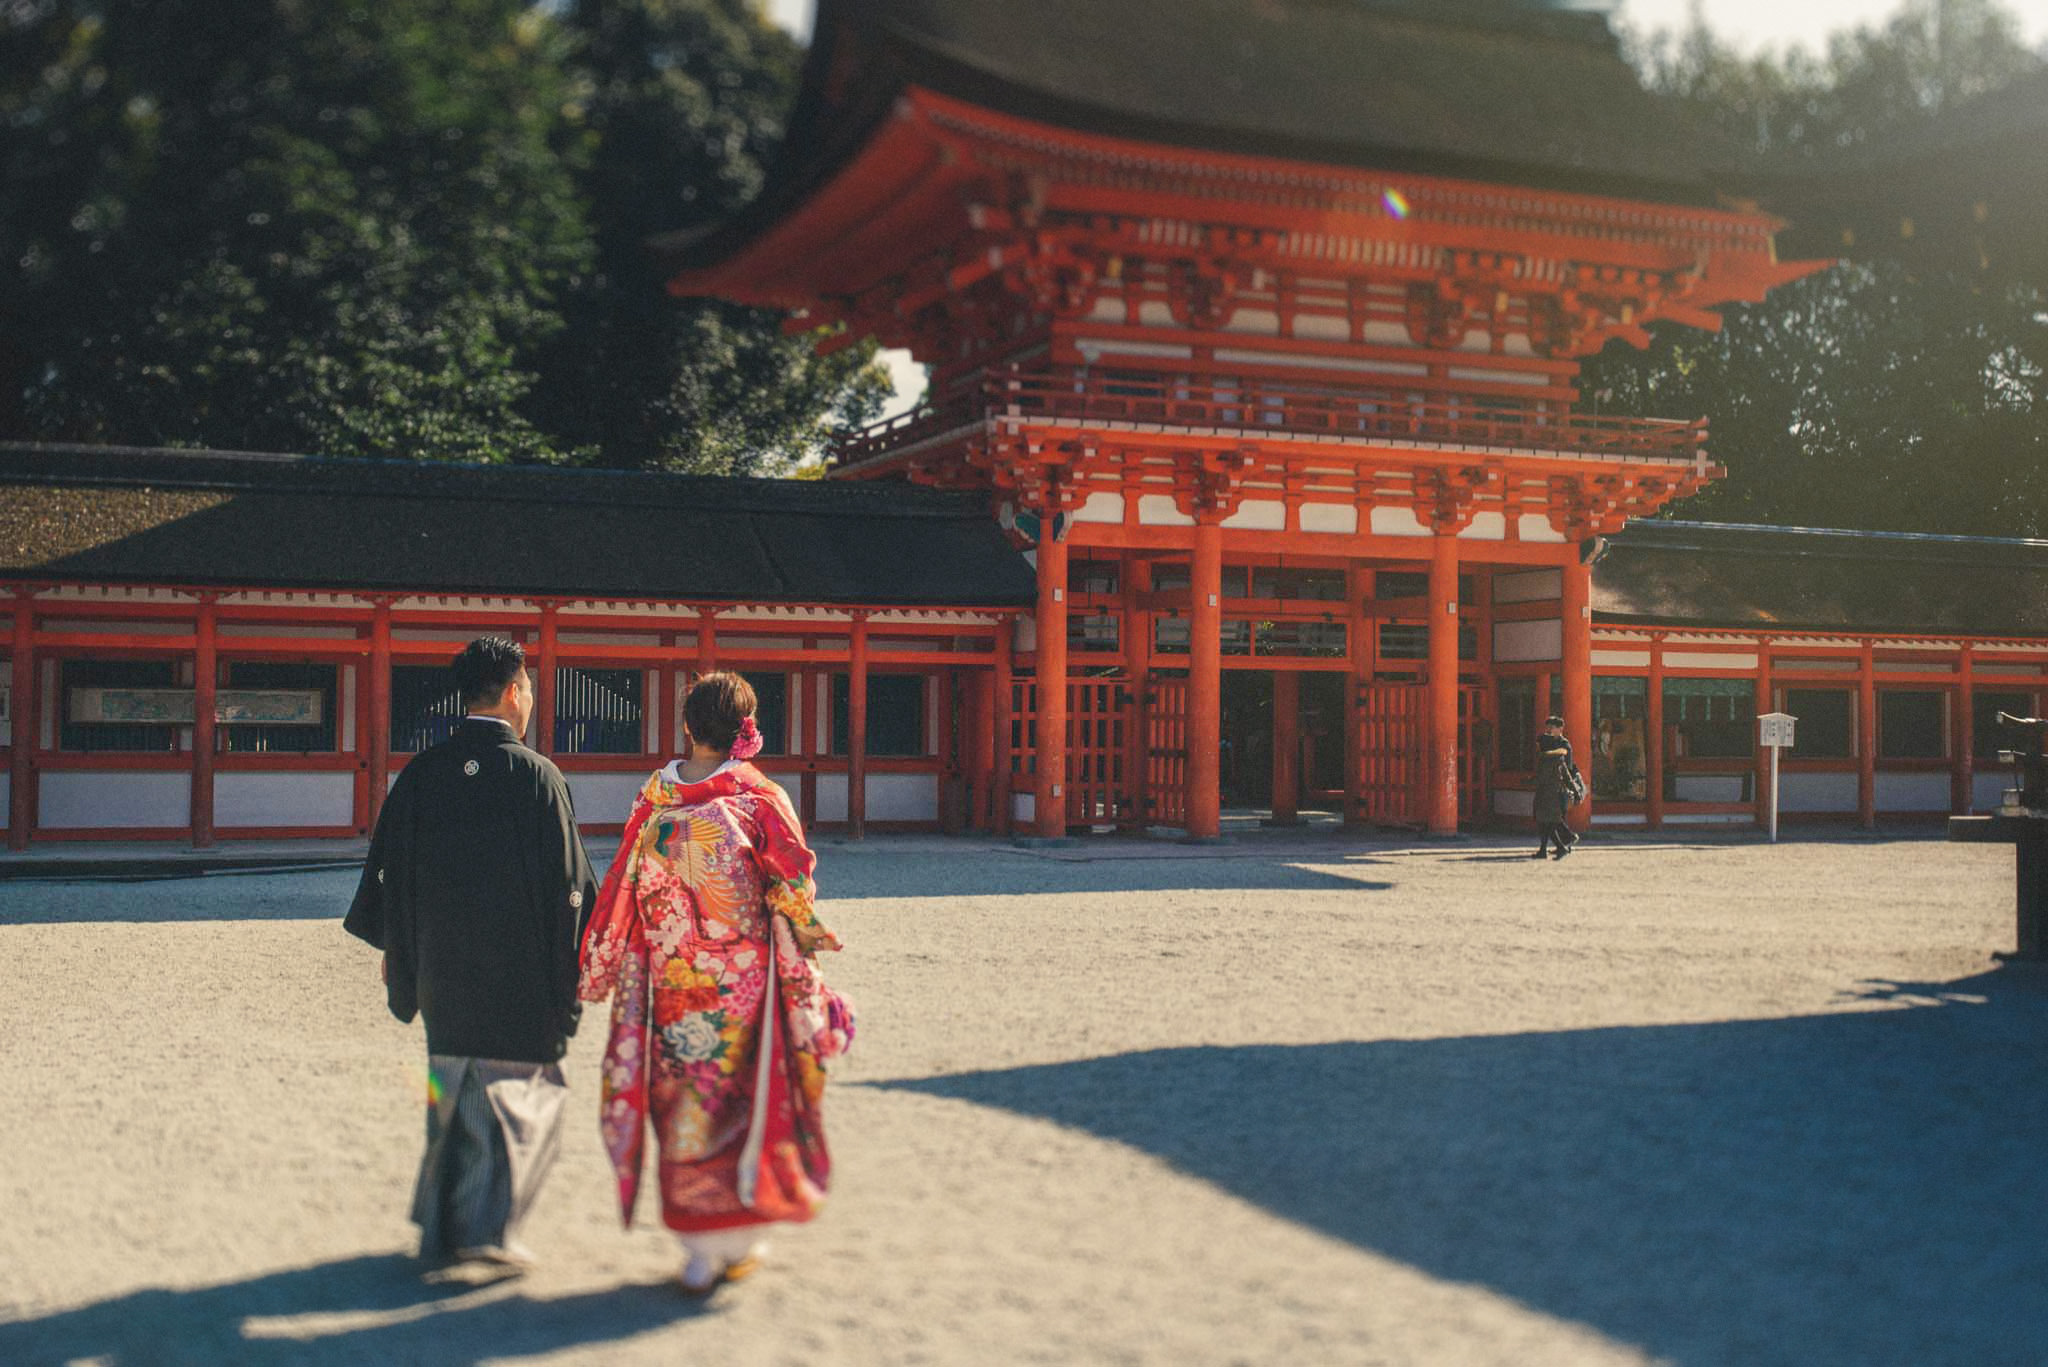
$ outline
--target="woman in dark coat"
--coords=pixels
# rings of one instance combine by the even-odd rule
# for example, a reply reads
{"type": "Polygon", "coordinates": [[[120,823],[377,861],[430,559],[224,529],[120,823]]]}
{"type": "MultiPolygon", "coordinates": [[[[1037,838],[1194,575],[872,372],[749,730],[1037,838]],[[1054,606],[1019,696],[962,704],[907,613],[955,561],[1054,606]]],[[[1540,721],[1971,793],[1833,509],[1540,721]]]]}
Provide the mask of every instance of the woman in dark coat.
{"type": "Polygon", "coordinates": [[[1539,738],[1533,812],[1540,834],[1539,848],[1533,857],[1541,859],[1555,843],[1553,858],[1561,858],[1569,853],[1577,837],[1568,824],[1568,813],[1581,797],[1570,743],[1563,733],[1563,718],[1550,716],[1539,738]]]}

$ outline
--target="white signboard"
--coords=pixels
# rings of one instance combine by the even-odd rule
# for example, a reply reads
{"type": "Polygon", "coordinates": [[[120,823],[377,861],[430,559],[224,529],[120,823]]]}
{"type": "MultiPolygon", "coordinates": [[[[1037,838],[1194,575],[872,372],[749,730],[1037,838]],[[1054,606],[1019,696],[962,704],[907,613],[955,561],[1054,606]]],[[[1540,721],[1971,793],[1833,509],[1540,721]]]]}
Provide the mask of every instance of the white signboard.
{"type": "Polygon", "coordinates": [[[1758,744],[1769,751],[1769,786],[1768,829],[1770,842],[1776,843],[1778,830],[1779,784],[1779,768],[1780,750],[1794,747],[1796,717],[1780,712],[1773,712],[1758,715],[1758,744]]]}

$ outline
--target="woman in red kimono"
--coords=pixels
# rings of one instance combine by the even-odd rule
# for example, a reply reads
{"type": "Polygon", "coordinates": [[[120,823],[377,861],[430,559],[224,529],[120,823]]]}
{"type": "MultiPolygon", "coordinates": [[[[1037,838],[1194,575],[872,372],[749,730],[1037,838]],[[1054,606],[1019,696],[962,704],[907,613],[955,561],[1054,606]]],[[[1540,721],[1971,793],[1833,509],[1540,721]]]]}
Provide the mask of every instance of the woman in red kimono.
{"type": "Polygon", "coordinates": [[[813,856],[785,792],[746,761],[760,749],[753,690],[739,675],[713,672],[691,687],[683,707],[690,754],[654,774],[640,793],[583,941],[579,994],[586,1001],[615,1000],[603,1074],[601,1128],[617,1174],[624,1223],[633,1221],[645,1136],[652,1129],[663,1219],[684,1244],[683,1290],[699,1296],[755,1270],[768,1223],[809,1220],[823,1202],[830,1168],[822,1122],[823,1063],[843,1052],[852,1038],[852,1013],[823,983],[813,956],[840,944],[814,914],[813,856]]]}

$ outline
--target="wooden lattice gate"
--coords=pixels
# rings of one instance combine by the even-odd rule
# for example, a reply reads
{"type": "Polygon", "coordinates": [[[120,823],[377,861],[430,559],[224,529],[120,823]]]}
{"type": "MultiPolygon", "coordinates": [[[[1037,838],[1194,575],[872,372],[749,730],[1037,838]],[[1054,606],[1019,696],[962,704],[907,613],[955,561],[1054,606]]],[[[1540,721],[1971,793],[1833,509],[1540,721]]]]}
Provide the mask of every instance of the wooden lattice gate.
{"type": "Polygon", "coordinates": [[[1136,725],[1134,699],[1123,681],[1114,679],[1070,679],[1068,689],[1067,777],[1066,784],[1068,824],[1076,826],[1127,825],[1136,823],[1138,810],[1129,750],[1130,729],[1136,725]]]}
{"type": "Polygon", "coordinates": [[[1427,688],[1421,684],[1372,682],[1359,684],[1357,714],[1359,763],[1356,795],[1359,816],[1367,822],[1386,825],[1420,825],[1423,813],[1422,788],[1428,727],[1427,688]]]}
{"type": "Polygon", "coordinates": [[[1147,679],[1142,702],[1144,784],[1141,806],[1144,824],[1185,827],[1186,821],[1187,723],[1188,684],[1186,678],[1154,675],[1147,679]]]}
{"type": "MultiPolygon", "coordinates": [[[[1427,819],[1428,685],[1377,682],[1360,685],[1358,714],[1359,734],[1358,812],[1363,820],[1384,825],[1423,825],[1427,819]]],[[[1457,750],[1459,785],[1459,821],[1481,820],[1488,814],[1492,773],[1492,722],[1486,715],[1487,689],[1460,685],[1457,750]]]]}

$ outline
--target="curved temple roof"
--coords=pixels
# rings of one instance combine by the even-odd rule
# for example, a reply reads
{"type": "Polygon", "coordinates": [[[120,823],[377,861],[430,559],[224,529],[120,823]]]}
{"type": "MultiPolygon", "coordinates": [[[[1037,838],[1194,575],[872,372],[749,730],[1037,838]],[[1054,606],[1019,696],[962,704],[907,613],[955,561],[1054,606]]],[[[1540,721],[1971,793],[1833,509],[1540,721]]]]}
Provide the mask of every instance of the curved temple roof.
{"type": "Polygon", "coordinates": [[[820,0],[810,62],[781,160],[760,200],[728,224],[671,236],[662,243],[675,269],[716,263],[793,207],[850,158],[906,88],[915,86],[993,110],[1078,131],[1188,148],[1698,205],[1715,203],[1716,168],[1737,162],[1740,152],[1642,88],[1601,15],[1514,0],[838,0],[820,0]]]}

